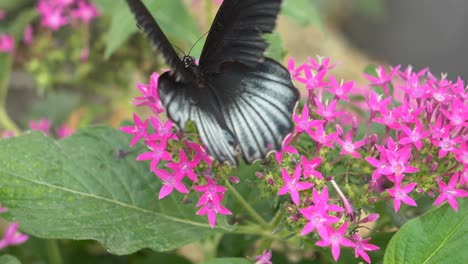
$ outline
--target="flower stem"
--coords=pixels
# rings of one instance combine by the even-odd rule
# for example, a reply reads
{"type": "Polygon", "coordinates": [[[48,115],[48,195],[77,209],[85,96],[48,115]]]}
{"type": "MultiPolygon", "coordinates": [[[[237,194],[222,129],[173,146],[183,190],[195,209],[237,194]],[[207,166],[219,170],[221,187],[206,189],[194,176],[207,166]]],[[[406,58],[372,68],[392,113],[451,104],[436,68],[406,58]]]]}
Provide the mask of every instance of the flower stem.
{"type": "Polygon", "coordinates": [[[242,206],[253,219],[258,223],[264,226],[267,226],[268,224],[250,205],[230,183],[228,179],[226,179],[225,182],[225,186],[229,189],[236,199],[242,206]]]}
{"type": "Polygon", "coordinates": [[[47,250],[50,264],[62,264],[63,262],[58,243],[58,241],[53,239],[49,239],[51,240],[47,240],[47,250]]]}

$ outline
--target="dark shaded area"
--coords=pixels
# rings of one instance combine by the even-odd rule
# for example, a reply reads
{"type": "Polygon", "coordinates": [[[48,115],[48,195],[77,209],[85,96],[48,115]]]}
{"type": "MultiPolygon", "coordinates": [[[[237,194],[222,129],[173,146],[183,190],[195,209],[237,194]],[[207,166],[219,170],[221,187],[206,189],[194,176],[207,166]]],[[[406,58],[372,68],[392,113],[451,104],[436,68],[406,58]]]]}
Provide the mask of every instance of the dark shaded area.
{"type": "Polygon", "coordinates": [[[410,1],[402,0],[385,0],[385,15],[377,19],[373,19],[356,14],[345,24],[345,32],[354,44],[359,48],[378,58],[386,61],[393,65],[400,64],[405,67],[409,64],[413,65],[416,70],[429,66],[436,76],[441,72],[448,72],[448,78],[454,80],[459,75],[468,80],[468,54],[467,50],[468,42],[468,1],[460,0],[414,0],[410,1]]]}

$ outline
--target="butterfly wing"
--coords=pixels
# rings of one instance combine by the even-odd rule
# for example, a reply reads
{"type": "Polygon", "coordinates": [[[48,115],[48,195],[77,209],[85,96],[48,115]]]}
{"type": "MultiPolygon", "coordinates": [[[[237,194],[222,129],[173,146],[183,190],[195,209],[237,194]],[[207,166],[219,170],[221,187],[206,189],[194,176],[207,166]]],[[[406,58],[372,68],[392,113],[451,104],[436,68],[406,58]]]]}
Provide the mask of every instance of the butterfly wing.
{"type": "Polygon", "coordinates": [[[192,72],[187,69],[175,51],[172,47],[169,41],[157,23],[144,4],[139,0],[127,0],[127,3],[135,17],[137,24],[147,36],[150,40],[154,48],[160,51],[167,63],[171,68],[172,73],[176,79],[185,83],[193,80],[194,78],[192,72]]]}
{"type": "Polygon", "coordinates": [[[271,33],[274,29],[277,16],[280,10],[281,0],[224,0],[212,24],[200,57],[200,67],[207,72],[218,72],[221,64],[227,61],[235,61],[240,62],[252,67],[263,60],[263,54],[267,46],[267,44],[262,35],[266,33],[271,33]]]}

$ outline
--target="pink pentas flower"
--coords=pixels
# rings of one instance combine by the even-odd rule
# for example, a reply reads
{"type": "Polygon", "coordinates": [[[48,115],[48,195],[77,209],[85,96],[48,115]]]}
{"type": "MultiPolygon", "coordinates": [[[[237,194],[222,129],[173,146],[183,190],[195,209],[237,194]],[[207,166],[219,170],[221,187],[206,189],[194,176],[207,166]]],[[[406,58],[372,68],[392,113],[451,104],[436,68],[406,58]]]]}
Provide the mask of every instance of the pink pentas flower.
{"type": "Polygon", "coordinates": [[[468,143],[465,141],[461,141],[460,147],[455,150],[455,157],[457,161],[465,165],[466,167],[468,164],[468,143]]]}
{"type": "Polygon", "coordinates": [[[223,193],[227,191],[227,188],[221,185],[217,185],[215,181],[209,178],[206,178],[207,182],[205,185],[197,185],[192,187],[195,191],[203,193],[199,200],[198,204],[197,202],[197,207],[207,203],[210,200],[215,200],[219,198],[219,196],[218,195],[223,193]]]}
{"type": "Polygon", "coordinates": [[[361,156],[356,150],[360,148],[365,142],[362,140],[353,143],[351,131],[348,131],[346,135],[346,139],[344,142],[342,139],[338,138],[336,140],[338,144],[342,147],[340,154],[344,155],[348,155],[349,154],[354,157],[356,158],[360,158],[361,156]]]}
{"type": "Polygon", "coordinates": [[[292,134],[289,134],[284,141],[283,146],[284,147],[280,150],[275,152],[275,158],[279,165],[280,164],[281,164],[283,159],[283,155],[286,153],[298,154],[298,153],[297,149],[290,145],[289,146],[291,139],[292,141],[292,134]]]}
{"type": "Polygon", "coordinates": [[[458,99],[454,99],[451,104],[452,108],[451,111],[441,108],[440,110],[446,117],[446,118],[450,120],[452,125],[456,127],[459,126],[468,126],[468,121],[467,123],[468,115],[468,106],[464,104],[465,103],[458,99]]]}
{"type": "Polygon", "coordinates": [[[1,34],[0,35],[0,53],[9,53],[13,51],[14,47],[14,40],[13,36],[3,33],[1,34]]]}
{"type": "Polygon", "coordinates": [[[287,65],[288,70],[293,78],[303,83],[307,82],[306,81],[306,79],[299,77],[304,70],[304,69],[308,67],[305,63],[301,65],[296,68],[295,61],[293,57],[290,57],[288,60],[288,67],[287,65]],[[299,79],[296,79],[297,78],[299,79]]]}
{"type": "Polygon", "coordinates": [[[33,27],[29,24],[24,28],[23,35],[23,42],[27,45],[28,45],[32,44],[33,40],[33,27]]]}
{"type": "Polygon", "coordinates": [[[320,194],[319,193],[314,187],[312,196],[313,200],[314,205],[320,205],[321,208],[326,211],[337,212],[342,212],[343,210],[344,209],[339,206],[334,204],[329,204],[329,195],[327,186],[324,186],[320,194]]]}
{"type": "Polygon", "coordinates": [[[368,98],[366,98],[367,103],[371,112],[378,112],[383,107],[387,108],[387,106],[391,101],[391,97],[385,97],[385,99],[383,99],[383,95],[378,95],[376,92],[372,91],[369,94],[368,98]]]}
{"type": "Polygon", "coordinates": [[[204,204],[202,206],[197,212],[196,214],[199,215],[203,215],[207,214],[209,223],[212,229],[214,227],[216,223],[216,215],[219,214],[228,215],[232,214],[229,210],[222,205],[221,205],[220,201],[224,198],[224,194],[219,194],[217,199],[209,200],[204,204]]]}
{"type": "Polygon", "coordinates": [[[313,139],[318,143],[322,145],[326,146],[333,149],[333,145],[336,140],[338,136],[338,133],[336,132],[331,133],[327,135],[324,128],[323,124],[321,124],[316,127],[315,131],[313,131],[309,134],[311,137],[313,139]]]}
{"type": "Polygon", "coordinates": [[[148,120],[145,120],[143,123],[135,112],[133,115],[133,120],[135,124],[134,126],[125,126],[120,128],[120,130],[128,134],[130,134],[134,135],[134,137],[131,142],[129,146],[134,146],[141,138],[145,138],[144,139],[148,137],[147,130],[148,120]]]}
{"type": "Polygon", "coordinates": [[[272,255],[272,251],[270,250],[264,250],[263,253],[255,257],[256,262],[253,264],[272,264],[271,259],[272,255]]]}
{"type": "Polygon", "coordinates": [[[158,165],[161,159],[167,161],[172,160],[171,154],[166,150],[166,143],[165,141],[159,142],[152,141],[148,141],[146,144],[151,151],[147,152],[145,152],[136,157],[136,160],[140,161],[143,160],[151,160],[150,167],[151,171],[154,171],[158,165]]]}
{"type": "Polygon", "coordinates": [[[190,161],[187,157],[187,156],[183,149],[180,149],[179,153],[179,157],[180,161],[178,162],[171,162],[166,165],[168,167],[174,170],[174,173],[179,174],[183,176],[187,176],[188,178],[194,182],[198,182],[198,180],[197,176],[194,171],[194,170],[197,166],[199,163],[199,161],[195,160],[190,161]]]}
{"type": "Polygon", "coordinates": [[[408,100],[405,100],[402,105],[394,109],[393,114],[399,119],[401,123],[405,123],[408,124],[417,122],[420,114],[424,109],[424,107],[415,108],[409,104],[408,100]]]}
{"type": "Polygon", "coordinates": [[[29,237],[25,234],[21,234],[18,230],[18,223],[13,223],[8,226],[8,227],[6,232],[3,237],[0,241],[0,250],[5,248],[8,246],[18,245],[24,243],[28,238],[29,237]]]}
{"type": "Polygon", "coordinates": [[[81,0],[80,0],[76,9],[72,10],[72,16],[78,19],[83,21],[86,25],[87,24],[94,18],[100,15],[96,7],[91,3],[86,3],[85,1],[81,0]]]}
{"type": "Polygon", "coordinates": [[[364,72],[364,77],[370,81],[374,86],[380,86],[383,88],[385,95],[390,96],[389,89],[389,84],[392,80],[393,76],[397,73],[400,67],[399,65],[390,69],[392,70],[387,74],[387,73],[384,67],[382,66],[377,67],[376,71],[377,77],[375,77],[369,74],[365,73],[364,72]]]}
{"type": "Polygon", "coordinates": [[[336,230],[330,226],[325,227],[327,231],[323,234],[320,234],[322,239],[315,243],[318,246],[324,247],[331,246],[331,249],[334,260],[337,261],[339,260],[341,246],[348,247],[353,247],[356,245],[352,241],[344,237],[346,233],[348,226],[348,222],[344,222],[342,226],[341,226],[336,230]]]}
{"type": "Polygon", "coordinates": [[[151,140],[161,140],[159,141],[176,140],[177,136],[173,133],[172,129],[173,127],[173,123],[171,120],[167,120],[164,124],[157,118],[153,116],[150,116],[150,121],[155,131],[155,133],[149,136],[148,139],[151,140]]]}
{"type": "Polygon", "coordinates": [[[55,129],[55,133],[57,136],[57,138],[61,139],[67,137],[71,135],[75,132],[75,129],[69,127],[65,124],[63,124],[63,125],[55,129]]]}
{"type": "Polygon", "coordinates": [[[41,24],[42,26],[50,28],[52,31],[56,31],[60,28],[65,25],[69,23],[68,18],[64,17],[63,10],[59,8],[54,9],[52,8],[46,8],[42,13],[41,24]]]}
{"type": "Polygon", "coordinates": [[[368,243],[369,239],[371,238],[362,239],[362,237],[358,234],[353,234],[352,237],[354,244],[354,248],[355,256],[356,258],[360,257],[366,261],[367,263],[371,263],[370,257],[368,255],[366,251],[374,251],[379,249],[379,247],[368,243]]]}
{"type": "Polygon", "coordinates": [[[387,191],[390,195],[390,196],[394,197],[394,208],[395,212],[398,212],[400,208],[402,202],[411,206],[417,206],[416,202],[409,196],[407,195],[416,187],[417,183],[413,182],[406,185],[406,186],[402,187],[402,177],[400,176],[401,177],[396,177],[395,181],[395,185],[394,188],[388,189],[387,191]]]}
{"type": "Polygon", "coordinates": [[[461,172],[460,186],[461,185],[465,185],[465,187],[468,187],[468,166],[465,165],[461,172]]]}
{"type": "Polygon", "coordinates": [[[163,199],[174,191],[174,189],[181,193],[189,193],[189,191],[186,187],[182,182],[183,178],[183,175],[172,173],[170,173],[162,169],[155,169],[154,172],[158,178],[159,178],[163,181],[163,185],[159,193],[159,199],[163,199]]]}
{"type": "Polygon", "coordinates": [[[3,213],[7,212],[8,210],[8,208],[4,207],[0,204],[0,214],[3,213]]]}
{"type": "Polygon", "coordinates": [[[412,129],[405,125],[400,126],[403,132],[406,136],[403,137],[399,139],[399,143],[403,145],[411,143],[419,150],[421,150],[422,146],[422,144],[421,140],[429,136],[430,132],[431,131],[423,131],[423,127],[420,122],[421,121],[417,120],[414,124],[412,129]]]}
{"type": "Polygon", "coordinates": [[[458,211],[458,204],[456,198],[457,197],[468,197],[468,192],[462,189],[457,189],[458,179],[459,181],[460,172],[455,172],[452,176],[448,184],[442,181],[437,182],[439,187],[440,193],[440,194],[436,200],[435,199],[434,205],[438,205],[444,201],[447,200],[447,201],[452,208],[456,211],[458,211]]]}
{"type": "Polygon", "coordinates": [[[299,191],[301,191],[306,190],[311,188],[315,185],[314,184],[309,182],[301,182],[299,181],[302,173],[302,169],[300,165],[298,165],[295,169],[292,178],[289,174],[285,168],[282,168],[282,177],[284,182],[284,186],[280,188],[280,189],[277,193],[277,195],[284,195],[288,193],[289,193],[294,204],[299,205],[300,203],[300,198],[299,191]]]}
{"type": "Polygon", "coordinates": [[[335,110],[337,104],[337,100],[335,99],[333,100],[329,103],[322,104],[322,103],[318,98],[314,98],[317,108],[318,109],[313,111],[323,118],[324,118],[328,121],[333,122],[335,117],[339,115],[343,114],[343,112],[339,112],[335,110]]]}
{"type": "Polygon", "coordinates": [[[194,160],[203,161],[208,165],[211,165],[213,161],[211,157],[209,155],[205,147],[198,144],[194,142],[189,141],[185,142],[187,149],[191,150],[195,152],[195,157],[193,158],[194,160]]]}
{"type": "Polygon", "coordinates": [[[345,101],[349,101],[349,98],[345,95],[353,88],[354,84],[354,81],[350,81],[345,83],[338,83],[338,81],[331,75],[329,76],[331,88],[328,89],[328,91],[335,95],[335,99],[340,99],[345,101]]]}
{"type": "Polygon", "coordinates": [[[325,87],[329,85],[329,83],[323,81],[324,78],[327,73],[327,71],[326,70],[322,70],[315,73],[314,73],[308,68],[304,69],[304,70],[306,78],[305,80],[306,88],[309,90],[313,90],[320,87],[325,87]]]}
{"type": "Polygon", "coordinates": [[[149,107],[154,113],[158,114],[164,111],[163,107],[160,101],[158,94],[158,89],[157,85],[159,77],[159,73],[153,73],[150,79],[150,84],[137,84],[137,87],[143,96],[134,97],[133,102],[134,105],[139,106],[145,105],[149,107]]]}
{"type": "Polygon", "coordinates": [[[328,71],[334,68],[337,64],[330,64],[331,61],[330,58],[324,58],[320,56],[318,56],[318,60],[313,59],[315,58],[309,57],[308,59],[308,63],[312,69],[316,70],[317,72],[323,70],[328,71]]]}
{"type": "Polygon", "coordinates": [[[300,117],[296,114],[293,114],[293,120],[295,121],[296,125],[295,130],[300,133],[305,132],[310,133],[312,128],[316,126],[325,122],[324,120],[311,120],[309,116],[309,112],[308,105],[305,105],[303,108],[302,113],[300,117]]]}
{"type": "Polygon", "coordinates": [[[432,139],[432,142],[434,145],[439,147],[439,151],[438,156],[439,159],[445,157],[448,153],[452,152],[455,153],[457,149],[456,150],[456,146],[460,140],[458,139],[460,138],[452,138],[449,127],[444,134],[439,138],[441,139],[432,139]]]}
{"type": "Polygon", "coordinates": [[[321,163],[322,162],[322,158],[320,157],[314,158],[309,161],[308,160],[305,156],[301,156],[301,164],[304,169],[303,172],[304,176],[306,179],[310,177],[311,175],[315,177],[320,179],[324,179],[323,175],[318,171],[316,169],[321,163]]]}
{"type": "Polygon", "coordinates": [[[29,125],[32,130],[41,131],[47,136],[49,135],[51,123],[50,121],[44,118],[41,118],[38,122],[34,121],[30,121],[30,123],[29,125]]]}
{"type": "Polygon", "coordinates": [[[385,175],[393,175],[398,176],[402,175],[406,173],[413,173],[419,171],[419,169],[408,165],[408,160],[411,155],[411,147],[406,147],[396,151],[386,150],[386,155],[389,165],[381,169],[381,173],[385,175]]]}
{"type": "Polygon", "coordinates": [[[391,129],[399,129],[400,125],[399,123],[396,115],[394,115],[393,111],[389,110],[388,110],[386,105],[382,105],[381,104],[379,114],[380,112],[381,117],[377,117],[372,119],[372,121],[383,124],[390,128],[391,129]]]}

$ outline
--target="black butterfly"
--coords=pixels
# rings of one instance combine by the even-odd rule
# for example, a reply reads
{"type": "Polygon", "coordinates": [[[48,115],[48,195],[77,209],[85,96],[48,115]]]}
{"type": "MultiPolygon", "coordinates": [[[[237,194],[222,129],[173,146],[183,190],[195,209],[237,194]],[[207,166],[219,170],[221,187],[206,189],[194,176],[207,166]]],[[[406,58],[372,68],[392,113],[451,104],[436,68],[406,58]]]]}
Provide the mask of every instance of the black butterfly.
{"type": "Polygon", "coordinates": [[[272,33],[282,0],[224,0],[209,31],[198,65],[196,65],[193,57],[184,56],[181,60],[154,19],[140,0],[126,0],[135,17],[138,25],[147,35],[152,43],[163,55],[172,70],[160,76],[158,84],[160,98],[170,118],[183,130],[188,119],[195,123],[200,136],[210,155],[220,162],[236,165],[239,151],[247,163],[264,158],[269,152],[280,149],[284,138],[295,128],[291,117],[300,94],[292,83],[289,73],[283,66],[263,55],[268,43],[262,38],[263,33],[272,33]]]}

